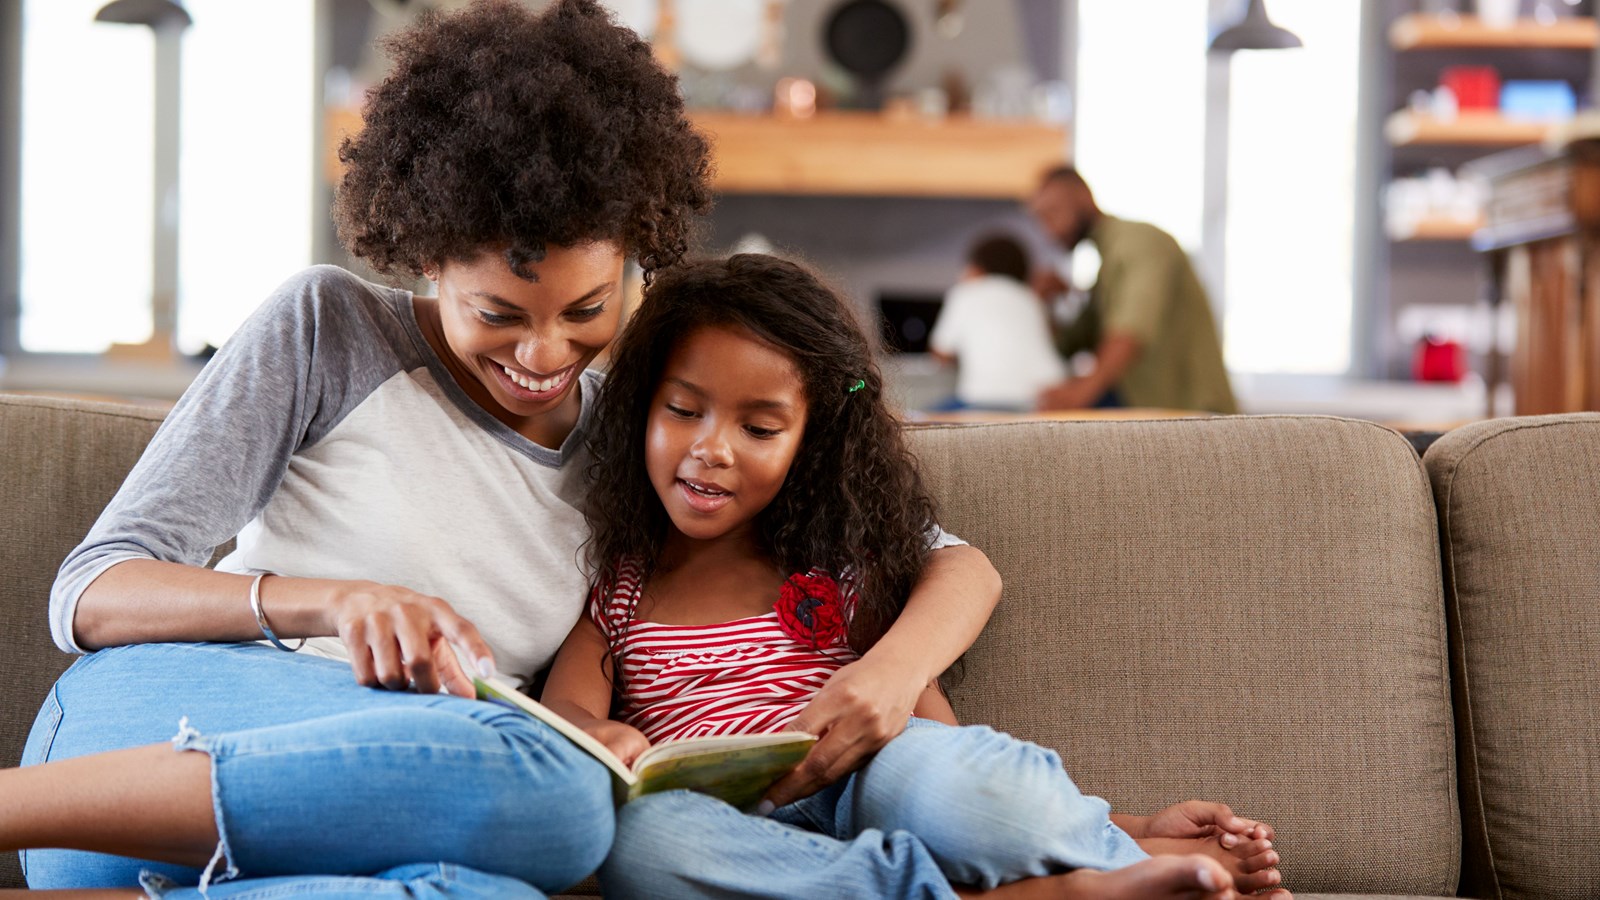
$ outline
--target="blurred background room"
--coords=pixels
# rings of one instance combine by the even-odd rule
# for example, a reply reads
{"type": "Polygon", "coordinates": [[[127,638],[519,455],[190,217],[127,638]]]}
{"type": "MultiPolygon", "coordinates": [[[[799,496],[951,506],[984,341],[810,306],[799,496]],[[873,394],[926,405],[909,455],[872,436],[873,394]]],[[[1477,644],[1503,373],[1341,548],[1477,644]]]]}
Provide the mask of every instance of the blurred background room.
{"type": "MultiPolygon", "coordinates": [[[[956,392],[957,371],[928,351],[945,296],[968,273],[968,250],[984,235],[1013,235],[1035,268],[1059,276],[1065,294],[1041,301],[1041,321],[1068,322],[1094,296],[1101,260],[1091,239],[1067,252],[1030,207],[1046,169],[1073,164],[1107,215],[1154,225],[1178,243],[1203,287],[1239,411],[1330,413],[1428,432],[1491,416],[1600,408],[1600,272],[1591,235],[1600,229],[1600,127],[1594,123],[1597,29],[1590,0],[607,0],[619,19],[651,40],[659,59],[678,74],[691,116],[713,140],[718,198],[701,243],[707,252],[759,249],[803,258],[848,292],[883,339],[886,371],[910,414],[927,418],[956,392]]],[[[359,127],[362,92],[385,75],[376,38],[454,0],[0,0],[0,390],[172,401],[252,309],[292,272],[318,262],[360,268],[339,248],[329,216],[340,138],[359,127]]],[[[1073,371],[1093,371],[1094,358],[1064,360],[1073,371]]]]}

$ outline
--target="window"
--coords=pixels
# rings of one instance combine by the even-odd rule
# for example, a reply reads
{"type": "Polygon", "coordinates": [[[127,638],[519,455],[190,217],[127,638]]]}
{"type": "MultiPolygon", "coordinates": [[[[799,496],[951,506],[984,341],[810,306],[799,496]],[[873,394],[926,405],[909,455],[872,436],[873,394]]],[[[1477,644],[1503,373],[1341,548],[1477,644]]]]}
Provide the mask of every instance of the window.
{"type": "MultiPolygon", "coordinates": [[[[20,342],[24,351],[96,353],[115,343],[141,343],[151,336],[154,102],[154,37],[146,27],[96,23],[93,17],[106,0],[25,0],[23,11],[21,302],[20,342]]],[[[314,92],[312,0],[280,0],[268,8],[229,0],[186,0],[194,24],[184,36],[180,152],[178,346],[185,353],[221,343],[282,279],[311,260],[314,92]]]]}
{"type": "Polygon", "coordinates": [[[1078,61],[1074,159],[1104,209],[1120,217],[1150,222],[1171,233],[1191,254],[1200,248],[1202,220],[1207,22],[1205,4],[1189,0],[1078,0],[1078,61]]]}
{"type": "MultiPolygon", "coordinates": [[[[1231,56],[1229,109],[1207,109],[1207,4],[1183,0],[1078,0],[1078,114],[1074,123],[1075,159],[1105,210],[1119,216],[1151,222],[1169,232],[1193,255],[1214,238],[1203,218],[1205,130],[1209,123],[1229,122],[1223,258],[1223,293],[1216,296],[1227,363],[1233,371],[1344,373],[1351,365],[1355,140],[1360,4],[1307,0],[1271,0],[1272,20],[1300,36],[1306,47],[1290,51],[1242,51],[1231,56]]],[[[1231,23],[1242,11],[1243,3],[1225,19],[1231,23]]]]}
{"type": "Polygon", "coordinates": [[[1273,0],[1270,9],[1274,22],[1298,35],[1306,46],[1293,51],[1241,51],[1232,56],[1225,267],[1224,346],[1230,368],[1241,371],[1344,374],[1351,365],[1356,124],[1360,4],[1307,0],[1273,0]]]}

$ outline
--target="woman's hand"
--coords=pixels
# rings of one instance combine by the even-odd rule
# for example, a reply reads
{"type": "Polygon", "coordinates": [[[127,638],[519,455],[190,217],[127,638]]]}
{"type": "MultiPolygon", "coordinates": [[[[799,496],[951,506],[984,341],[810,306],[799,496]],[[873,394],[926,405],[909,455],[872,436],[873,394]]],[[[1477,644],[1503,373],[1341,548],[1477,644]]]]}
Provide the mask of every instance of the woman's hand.
{"type": "Polygon", "coordinates": [[[904,730],[917,700],[927,685],[918,675],[908,678],[905,668],[881,661],[871,655],[838,669],[787,729],[812,733],[820,738],[797,768],[769,790],[759,810],[766,811],[808,796],[849,773],[904,730]]]}
{"type": "Polygon", "coordinates": [[[469,675],[463,671],[451,644],[467,655],[481,676],[494,673],[493,654],[473,623],[457,614],[446,601],[396,586],[367,582],[347,582],[339,587],[329,608],[330,631],[338,635],[347,648],[356,680],[363,685],[398,690],[413,689],[420,693],[437,693],[442,686],[452,694],[468,698],[476,695],[469,675]]]}

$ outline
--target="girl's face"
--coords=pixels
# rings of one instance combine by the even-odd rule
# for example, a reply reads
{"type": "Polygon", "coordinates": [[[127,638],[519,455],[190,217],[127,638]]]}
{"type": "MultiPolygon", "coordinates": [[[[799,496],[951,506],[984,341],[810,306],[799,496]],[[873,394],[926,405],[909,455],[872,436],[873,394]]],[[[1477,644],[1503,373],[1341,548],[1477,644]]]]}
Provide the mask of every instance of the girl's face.
{"type": "Polygon", "coordinates": [[[501,250],[487,250],[468,262],[443,262],[437,273],[441,327],[454,374],[474,400],[514,429],[540,418],[576,421],[579,399],[575,386],[579,375],[614,338],[620,317],[623,252],[614,243],[598,242],[567,247],[548,246],[544,260],[525,267],[537,277],[527,280],[512,272],[501,250]]]}
{"type": "Polygon", "coordinates": [[[755,518],[779,492],[800,446],[806,424],[808,406],[802,381],[788,356],[739,326],[706,326],[692,331],[672,349],[648,411],[645,453],[648,476],[677,531],[694,541],[747,536],[755,518]]]}

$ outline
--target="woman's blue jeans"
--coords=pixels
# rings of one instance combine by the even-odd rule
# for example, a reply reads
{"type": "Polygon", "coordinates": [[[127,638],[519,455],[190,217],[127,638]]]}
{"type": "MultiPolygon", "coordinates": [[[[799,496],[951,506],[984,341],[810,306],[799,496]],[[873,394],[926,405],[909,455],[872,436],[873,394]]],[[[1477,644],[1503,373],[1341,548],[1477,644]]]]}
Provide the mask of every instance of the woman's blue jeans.
{"type": "Polygon", "coordinates": [[[614,816],[608,771],[540,722],[501,706],[448,696],[387,692],[357,686],[347,665],[252,644],[155,644],[106,649],[81,659],[56,683],[39,715],[23,753],[24,766],[170,740],[177,751],[198,750],[211,756],[213,806],[221,841],[209,870],[77,851],[32,849],[21,854],[24,871],[33,888],[136,886],[143,872],[151,895],[183,896],[192,893],[169,888],[209,881],[209,897],[340,896],[536,897],[569,887],[597,868],[612,843],[614,816]]]}
{"type": "Polygon", "coordinates": [[[1116,869],[1148,858],[1131,837],[1110,822],[1106,801],[1082,794],[1065,773],[1057,753],[981,726],[953,727],[916,719],[857,773],[819,793],[759,819],[706,796],[678,791],[645,797],[624,806],[618,816],[616,843],[600,874],[608,898],[674,898],[955,897],[951,884],[987,888],[1006,882],[1079,868],[1116,869]]]}

